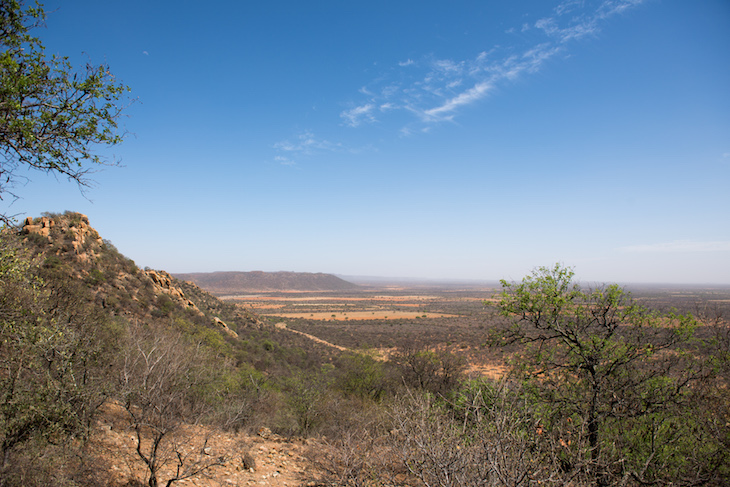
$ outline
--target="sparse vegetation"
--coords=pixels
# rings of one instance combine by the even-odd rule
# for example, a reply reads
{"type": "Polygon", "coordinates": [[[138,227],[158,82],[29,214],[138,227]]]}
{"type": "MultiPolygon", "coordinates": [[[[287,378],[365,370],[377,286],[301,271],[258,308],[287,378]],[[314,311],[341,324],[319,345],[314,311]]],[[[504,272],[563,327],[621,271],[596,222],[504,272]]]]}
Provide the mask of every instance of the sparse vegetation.
{"type": "MultiPolygon", "coordinates": [[[[417,319],[336,320],[288,319],[285,327],[253,314],[250,307],[221,301],[192,284],[179,281],[160,271],[141,270],[92,231],[82,214],[56,215],[48,236],[5,229],[0,252],[2,344],[2,485],[96,485],[108,483],[88,449],[99,413],[114,404],[124,413],[119,418],[134,435],[137,461],[147,469],[144,478],[129,478],[129,485],[171,485],[231,461],[257,464],[249,450],[214,456],[199,455],[209,436],[198,436],[200,445],[185,445],[180,441],[193,426],[245,435],[265,430],[283,436],[319,438],[308,457],[314,468],[308,478],[326,485],[532,485],[536,483],[586,485],[696,484],[723,485],[730,476],[726,466],[730,450],[728,328],[720,303],[698,309],[697,299],[673,300],[684,312],[670,312],[657,295],[651,297],[652,311],[617,286],[585,290],[574,284],[567,268],[540,269],[520,283],[504,283],[503,293],[483,307],[484,291],[383,295],[367,298],[364,290],[345,303],[340,295],[331,307],[321,294],[312,294],[312,305],[297,299],[297,309],[354,313],[377,306],[382,317],[392,309],[415,308],[417,319]],[[290,330],[303,330],[346,349],[342,351],[290,330]],[[450,318],[423,318],[423,313],[450,313],[450,318]],[[481,375],[488,365],[500,374],[481,375]],[[74,239],[66,235],[73,222],[74,239]]],[[[278,303],[286,310],[288,294],[278,303]]]]}

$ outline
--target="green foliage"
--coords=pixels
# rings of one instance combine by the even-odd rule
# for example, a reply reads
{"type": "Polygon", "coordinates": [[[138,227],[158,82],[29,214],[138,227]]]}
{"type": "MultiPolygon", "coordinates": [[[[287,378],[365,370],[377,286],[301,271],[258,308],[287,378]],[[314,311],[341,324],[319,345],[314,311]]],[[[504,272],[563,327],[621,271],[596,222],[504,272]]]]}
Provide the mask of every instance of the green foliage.
{"type": "Polygon", "coordinates": [[[58,256],[54,255],[50,255],[45,258],[45,259],[42,266],[48,269],[54,269],[58,268],[63,265],[62,261],[58,256]]]}
{"type": "Polygon", "coordinates": [[[359,397],[372,399],[376,401],[382,399],[388,389],[388,385],[383,363],[379,362],[372,358],[366,355],[358,353],[347,353],[340,357],[337,362],[337,368],[338,372],[335,384],[337,388],[345,394],[354,395],[359,397]]]}
{"type": "Polygon", "coordinates": [[[287,379],[284,383],[289,410],[292,415],[293,423],[289,427],[293,433],[307,436],[323,424],[327,417],[328,411],[327,404],[331,394],[329,390],[332,380],[331,368],[326,368],[318,372],[300,372],[287,379]]]}
{"type": "MultiPolygon", "coordinates": [[[[3,456],[2,468],[13,449],[37,435],[52,436],[71,427],[66,419],[68,412],[64,403],[64,387],[56,388],[55,374],[46,371],[42,359],[45,351],[65,350],[67,345],[63,330],[44,319],[43,312],[43,281],[31,273],[33,263],[4,237],[0,242],[0,308],[3,312],[0,318],[0,358],[4,372],[0,377],[0,434],[2,438],[1,452],[3,456]]],[[[60,360],[56,362],[62,372],[67,365],[65,356],[60,355],[60,360]]]]}
{"type": "MultiPolygon", "coordinates": [[[[389,362],[380,362],[363,353],[337,353],[292,333],[262,323],[190,285],[175,282],[203,313],[195,312],[152,285],[151,280],[108,242],[94,246],[87,259],[77,259],[43,237],[5,234],[0,241],[0,395],[0,430],[5,468],[0,473],[0,485],[62,485],[60,469],[82,468],[67,458],[52,456],[53,444],[68,444],[69,437],[83,439],[98,404],[110,397],[127,406],[131,428],[152,476],[156,478],[164,461],[178,461],[181,425],[186,422],[215,424],[227,430],[252,432],[265,425],[280,434],[327,436],[317,461],[334,475],[329,485],[414,485],[419,481],[432,485],[694,485],[725,485],[730,477],[728,324],[718,318],[715,328],[701,330],[708,339],[701,343],[692,338],[697,323],[691,316],[650,311],[638,305],[618,285],[586,290],[573,281],[572,271],[561,267],[539,269],[518,284],[505,283],[499,310],[511,320],[508,329],[491,337],[493,342],[514,344],[513,376],[503,381],[464,380],[462,350],[458,355],[437,347],[404,349],[389,362]],[[214,315],[233,325],[240,337],[228,336],[211,323],[214,315]]],[[[487,329],[504,323],[490,315],[487,329]]],[[[64,231],[69,226],[56,224],[51,231],[64,231]]],[[[107,485],[102,479],[87,485],[107,485]]]]}
{"type": "Polygon", "coordinates": [[[89,272],[87,279],[88,283],[93,286],[97,286],[104,282],[106,279],[103,273],[99,269],[95,268],[89,272]]]}
{"type": "Polygon", "coordinates": [[[47,56],[43,44],[31,31],[41,25],[46,17],[43,8],[39,3],[27,7],[22,0],[1,0],[0,6],[0,119],[3,129],[0,133],[0,173],[3,183],[0,187],[0,197],[12,188],[17,170],[23,166],[68,177],[82,185],[87,184],[86,175],[89,170],[83,163],[102,164],[106,161],[92,150],[98,145],[113,145],[121,142],[122,137],[117,130],[117,121],[124,107],[119,103],[129,88],[117,82],[106,65],[95,66],[88,64],[81,70],[75,72],[67,57],[47,56]]]}
{"type": "Polygon", "coordinates": [[[4,233],[0,237],[0,369],[0,477],[12,476],[17,463],[12,460],[32,446],[34,451],[43,452],[47,445],[65,441],[68,436],[83,437],[90,415],[103,392],[102,378],[108,367],[103,357],[108,356],[114,337],[113,330],[88,307],[84,305],[84,290],[72,282],[59,285],[40,276],[45,271],[27,252],[23,252],[12,235],[4,233]]]}
{"type": "Polygon", "coordinates": [[[544,405],[536,409],[537,416],[548,432],[571,447],[562,452],[563,468],[586,474],[599,484],[605,484],[614,476],[632,476],[641,481],[658,481],[677,455],[671,454],[666,445],[671,445],[675,452],[683,442],[676,436],[678,415],[685,412],[691,401],[693,388],[704,375],[703,367],[689,354],[696,322],[692,316],[653,312],[637,304],[626,291],[616,285],[586,290],[573,281],[573,270],[556,265],[552,268],[539,268],[519,283],[502,282],[503,290],[498,307],[504,315],[516,318],[511,328],[492,337],[496,343],[520,343],[524,347],[513,359],[514,371],[523,381],[530,400],[544,405]]]}

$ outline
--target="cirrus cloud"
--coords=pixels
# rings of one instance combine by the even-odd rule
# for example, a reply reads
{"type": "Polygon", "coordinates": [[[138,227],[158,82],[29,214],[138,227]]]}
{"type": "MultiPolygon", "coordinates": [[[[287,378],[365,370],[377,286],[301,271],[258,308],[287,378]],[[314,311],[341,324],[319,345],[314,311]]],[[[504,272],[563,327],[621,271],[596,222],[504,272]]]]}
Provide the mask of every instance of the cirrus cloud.
{"type": "MultiPolygon", "coordinates": [[[[340,116],[346,126],[355,128],[383,120],[381,107],[387,106],[390,112],[398,111],[417,116],[411,123],[422,127],[401,126],[400,133],[423,132],[427,125],[454,120],[460,111],[485,99],[500,85],[514,82],[524,76],[538,72],[550,59],[569,52],[570,44],[598,34],[604,22],[641,4],[647,0],[603,0],[597,3],[580,0],[565,0],[556,6],[550,15],[522,25],[519,29],[521,35],[530,30],[534,35],[534,43],[525,47],[503,45],[484,50],[471,59],[436,59],[426,55],[416,61],[410,58],[378,76],[359,91],[367,99],[352,103],[354,107],[341,112],[340,116]]],[[[515,35],[518,29],[512,28],[507,31],[515,35]]]]}

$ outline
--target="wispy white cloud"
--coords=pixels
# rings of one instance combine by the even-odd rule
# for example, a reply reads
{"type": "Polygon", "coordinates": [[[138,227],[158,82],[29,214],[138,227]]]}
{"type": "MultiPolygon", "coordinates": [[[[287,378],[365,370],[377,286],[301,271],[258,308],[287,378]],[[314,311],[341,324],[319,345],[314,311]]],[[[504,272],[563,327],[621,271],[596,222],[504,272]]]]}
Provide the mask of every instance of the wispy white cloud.
{"type": "Polygon", "coordinates": [[[345,150],[342,144],[328,141],[328,140],[316,137],[311,131],[304,131],[294,136],[274,144],[273,149],[278,153],[274,157],[274,161],[280,164],[290,166],[297,165],[296,159],[300,159],[304,157],[310,157],[319,154],[329,152],[336,152],[345,150]]]}
{"type": "Polygon", "coordinates": [[[450,99],[440,106],[426,110],[424,113],[428,120],[440,120],[449,119],[453,117],[452,113],[461,106],[470,104],[486,96],[491,88],[490,82],[482,82],[450,99]]]}
{"type": "Polygon", "coordinates": [[[333,151],[341,148],[341,144],[333,143],[326,140],[315,137],[313,133],[309,131],[304,131],[293,138],[284,140],[274,144],[274,148],[281,151],[306,155],[311,155],[317,151],[333,151]]]}
{"type": "Polygon", "coordinates": [[[535,24],[535,28],[542,30],[547,35],[555,39],[560,43],[564,43],[584,37],[597,34],[600,31],[597,17],[587,19],[582,22],[571,25],[563,26],[559,25],[555,17],[539,19],[535,24]]]}
{"type": "Polygon", "coordinates": [[[627,246],[619,248],[620,251],[628,253],[668,253],[691,252],[730,252],[730,241],[702,241],[681,240],[677,241],[649,244],[627,246]]]}
{"type": "Polygon", "coordinates": [[[584,0],[567,0],[559,4],[555,9],[555,13],[558,15],[564,15],[572,12],[580,8],[584,5],[584,0]]]}
{"type": "Polygon", "coordinates": [[[614,15],[622,13],[645,2],[645,0],[604,0],[597,9],[597,17],[601,19],[605,19],[614,15]]]}
{"type": "Polygon", "coordinates": [[[274,149],[275,153],[273,161],[279,164],[289,166],[294,166],[298,165],[298,161],[309,159],[331,153],[348,154],[359,154],[376,150],[372,145],[368,145],[357,147],[348,146],[339,142],[335,142],[316,136],[312,131],[306,130],[293,136],[273,144],[272,148],[274,149]]]}
{"type": "Polygon", "coordinates": [[[375,107],[372,103],[367,103],[367,104],[355,107],[349,110],[342,111],[340,115],[347,125],[355,128],[364,122],[373,122],[376,120],[373,114],[375,107]]]}
{"type": "Polygon", "coordinates": [[[275,162],[279,163],[279,164],[288,166],[292,166],[296,165],[296,162],[289,158],[284,156],[275,156],[274,158],[275,162]]]}
{"type": "MultiPolygon", "coordinates": [[[[346,125],[354,127],[383,121],[382,113],[399,111],[416,115],[416,119],[412,123],[429,125],[454,119],[460,111],[487,98],[499,87],[541,70],[549,60],[568,53],[571,43],[597,35],[606,20],[641,4],[648,0],[602,0],[597,3],[584,0],[564,0],[555,7],[550,15],[508,30],[511,34],[521,30],[520,41],[512,45],[502,45],[483,50],[471,59],[435,59],[428,56],[414,60],[410,58],[400,62],[390,70],[380,75],[359,92],[367,99],[351,104],[355,106],[341,112],[340,116],[346,125]],[[525,37],[532,38],[532,44],[523,45],[525,37]]],[[[402,134],[421,132],[423,127],[408,127],[400,129],[402,134]]]]}
{"type": "MultiPolygon", "coordinates": [[[[436,124],[455,120],[459,113],[493,95],[499,88],[538,72],[551,60],[559,56],[568,54],[572,44],[583,39],[596,36],[607,19],[625,12],[649,0],[564,0],[555,7],[551,14],[506,30],[513,42],[480,49],[473,58],[453,59],[426,55],[416,59],[408,58],[379,73],[373,80],[360,88],[356,99],[350,101],[339,114],[342,124],[351,128],[397,119],[401,136],[430,132],[436,124]]],[[[277,143],[273,147],[276,153],[274,161],[280,164],[295,166],[298,160],[327,152],[356,152],[337,143],[316,137],[308,130],[277,143]]],[[[678,243],[653,246],[625,247],[626,252],[652,251],[666,251],[670,248],[682,248],[678,243]]],[[[687,242],[683,248],[690,248],[687,242]]]]}

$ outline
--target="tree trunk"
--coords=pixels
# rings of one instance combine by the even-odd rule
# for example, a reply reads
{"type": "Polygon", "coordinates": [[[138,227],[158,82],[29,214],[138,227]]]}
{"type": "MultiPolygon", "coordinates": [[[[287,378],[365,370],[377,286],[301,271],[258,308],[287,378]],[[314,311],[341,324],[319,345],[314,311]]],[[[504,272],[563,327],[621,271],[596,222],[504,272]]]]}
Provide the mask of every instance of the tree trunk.
{"type": "Polygon", "coordinates": [[[588,412],[588,438],[590,449],[591,470],[595,480],[595,484],[599,487],[604,487],[608,485],[608,481],[605,470],[600,464],[600,455],[601,451],[600,438],[600,426],[597,412],[598,398],[599,393],[598,386],[594,384],[588,412]]]}

